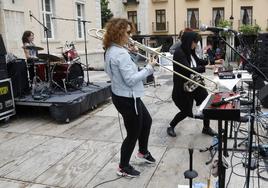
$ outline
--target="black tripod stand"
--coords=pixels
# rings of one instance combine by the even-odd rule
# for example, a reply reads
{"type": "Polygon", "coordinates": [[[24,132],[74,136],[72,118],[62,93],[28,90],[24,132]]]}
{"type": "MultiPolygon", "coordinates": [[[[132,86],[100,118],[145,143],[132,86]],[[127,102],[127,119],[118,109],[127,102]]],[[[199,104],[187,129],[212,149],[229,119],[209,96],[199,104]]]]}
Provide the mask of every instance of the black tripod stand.
{"type": "Polygon", "coordinates": [[[250,176],[251,165],[252,155],[252,151],[253,135],[254,129],[255,113],[255,109],[256,91],[256,81],[259,76],[263,78],[264,80],[268,81],[268,79],[262,71],[242,55],[227,42],[222,38],[224,37],[219,36],[221,40],[237,54],[241,59],[255,71],[252,72],[254,72],[252,77],[253,83],[253,91],[252,102],[253,100],[251,111],[250,109],[251,116],[250,120],[249,133],[249,142],[248,155],[249,153],[247,167],[246,187],[249,188],[250,176]]]}
{"type": "Polygon", "coordinates": [[[205,163],[206,165],[210,164],[213,160],[217,152],[218,148],[218,139],[215,135],[215,137],[213,137],[213,145],[209,146],[211,147],[207,147],[204,149],[200,149],[199,152],[204,152],[209,151],[210,155],[210,159],[206,162],[205,163]]]}

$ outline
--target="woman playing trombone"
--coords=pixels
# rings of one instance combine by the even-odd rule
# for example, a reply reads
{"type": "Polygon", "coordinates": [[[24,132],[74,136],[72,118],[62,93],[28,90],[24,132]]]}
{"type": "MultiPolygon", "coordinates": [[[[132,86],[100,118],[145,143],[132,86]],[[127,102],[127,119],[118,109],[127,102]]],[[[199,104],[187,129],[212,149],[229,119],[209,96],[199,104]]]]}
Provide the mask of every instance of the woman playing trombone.
{"type": "MultiPolygon", "coordinates": [[[[174,74],[173,75],[173,80],[174,86],[173,84],[172,98],[176,106],[179,108],[180,112],[176,114],[172,121],[171,120],[170,125],[167,129],[167,133],[169,136],[176,137],[176,133],[175,133],[174,129],[178,123],[187,117],[193,117],[193,111],[192,113],[193,103],[194,99],[198,107],[204,100],[207,97],[208,93],[205,88],[198,86],[193,92],[185,91],[184,87],[187,80],[174,74]]],[[[184,32],[181,39],[181,46],[176,49],[174,55],[173,59],[178,62],[186,66],[199,73],[205,72],[205,66],[207,62],[198,58],[195,52],[195,49],[200,38],[198,34],[194,32],[184,32]]],[[[203,129],[201,133],[213,136],[217,134],[210,128],[208,119],[203,119],[203,129]]],[[[192,73],[184,68],[174,63],[173,64],[173,70],[189,78],[192,73]]]]}
{"type": "Polygon", "coordinates": [[[141,160],[148,163],[155,163],[155,160],[148,150],[148,142],[152,120],[151,116],[140,98],[144,95],[144,88],[142,80],[154,72],[153,66],[157,63],[153,59],[148,62],[147,66],[138,72],[138,68],[131,58],[130,54],[124,47],[128,44],[129,38],[134,31],[134,26],[128,20],[119,18],[112,18],[106,25],[106,30],[103,42],[105,50],[105,70],[111,79],[112,99],[113,103],[120,114],[122,115],[127,133],[127,135],[122,144],[121,149],[120,164],[117,173],[118,175],[123,176],[135,177],[140,175],[140,172],[134,169],[129,163],[132,154],[137,141],[139,142],[139,151],[136,157],[141,160]]]}

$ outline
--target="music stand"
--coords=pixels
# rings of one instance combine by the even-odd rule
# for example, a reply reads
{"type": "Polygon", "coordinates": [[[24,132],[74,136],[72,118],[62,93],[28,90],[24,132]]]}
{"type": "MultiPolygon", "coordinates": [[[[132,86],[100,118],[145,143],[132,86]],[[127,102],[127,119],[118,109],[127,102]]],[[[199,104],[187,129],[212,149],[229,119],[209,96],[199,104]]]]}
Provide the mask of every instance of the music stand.
{"type": "Polygon", "coordinates": [[[91,23],[91,21],[82,20],[78,19],[71,19],[56,17],[52,17],[52,19],[62,20],[67,21],[82,22],[83,24],[84,40],[85,49],[86,63],[87,80],[87,87],[90,84],[89,79],[89,72],[88,63],[87,50],[86,35],[86,28],[85,23],[91,23]]]}

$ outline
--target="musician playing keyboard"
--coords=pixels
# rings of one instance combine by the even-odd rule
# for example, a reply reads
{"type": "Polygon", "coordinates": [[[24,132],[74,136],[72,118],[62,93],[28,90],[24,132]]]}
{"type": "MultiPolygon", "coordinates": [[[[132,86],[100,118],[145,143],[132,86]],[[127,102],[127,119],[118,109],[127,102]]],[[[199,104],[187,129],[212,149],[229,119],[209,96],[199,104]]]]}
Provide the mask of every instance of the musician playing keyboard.
{"type": "MultiPolygon", "coordinates": [[[[190,92],[184,90],[184,84],[187,80],[174,74],[173,75],[173,85],[172,98],[176,106],[179,108],[180,112],[178,112],[170,123],[170,125],[167,129],[167,133],[169,136],[176,137],[176,134],[174,130],[177,124],[187,117],[193,117],[193,111],[192,113],[193,103],[194,99],[198,107],[208,95],[208,92],[203,88],[198,86],[194,91],[190,92]]],[[[181,42],[182,42],[181,46],[176,49],[174,55],[173,59],[178,62],[192,69],[197,72],[201,73],[205,72],[205,66],[209,63],[206,61],[198,58],[195,52],[195,49],[200,38],[200,36],[195,32],[186,32],[182,35],[181,42]]],[[[210,128],[210,123],[208,119],[203,119],[203,128],[202,133],[212,136],[215,136],[217,133],[210,128]]],[[[173,70],[189,78],[192,73],[184,68],[178,65],[173,63],[173,70]]]]}

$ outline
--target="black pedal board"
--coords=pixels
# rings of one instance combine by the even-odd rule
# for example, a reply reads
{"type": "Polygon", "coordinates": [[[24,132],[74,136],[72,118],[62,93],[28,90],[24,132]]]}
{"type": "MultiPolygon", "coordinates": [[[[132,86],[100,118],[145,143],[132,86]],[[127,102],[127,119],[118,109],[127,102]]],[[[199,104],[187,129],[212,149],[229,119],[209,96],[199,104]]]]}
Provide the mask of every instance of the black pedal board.
{"type": "Polygon", "coordinates": [[[235,79],[235,74],[232,72],[220,72],[219,74],[218,72],[219,79],[235,79]]]}

